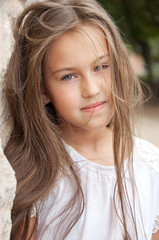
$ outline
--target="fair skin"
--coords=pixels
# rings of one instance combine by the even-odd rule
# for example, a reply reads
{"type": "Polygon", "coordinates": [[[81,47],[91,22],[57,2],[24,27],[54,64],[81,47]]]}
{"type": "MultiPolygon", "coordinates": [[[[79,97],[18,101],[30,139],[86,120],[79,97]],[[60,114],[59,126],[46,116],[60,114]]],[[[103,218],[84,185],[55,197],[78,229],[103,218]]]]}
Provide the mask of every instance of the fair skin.
{"type": "Polygon", "coordinates": [[[76,31],[71,31],[66,33],[56,40],[49,50],[48,53],[44,72],[46,91],[44,98],[46,103],[51,101],[59,115],[60,115],[59,120],[61,126],[65,141],[72,146],[84,156],[103,165],[114,165],[112,143],[112,131],[107,126],[111,120],[114,112],[111,90],[111,75],[109,57],[109,52],[106,40],[101,31],[97,28],[90,26],[83,26],[76,31]],[[86,146],[85,142],[89,143],[86,146]]]}
{"type": "MultiPolygon", "coordinates": [[[[56,40],[49,50],[44,71],[46,91],[43,97],[45,104],[52,102],[60,116],[58,120],[64,135],[64,140],[71,145],[84,156],[89,159],[103,165],[114,165],[112,143],[112,131],[107,126],[111,120],[113,115],[113,105],[111,93],[111,76],[108,47],[104,37],[99,29],[88,26],[82,26],[83,32],[77,31],[66,33],[56,40]],[[93,43],[93,48],[87,37],[85,33],[86,32],[93,43]],[[102,77],[104,73],[105,79],[102,77]],[[93,49],[95,45],[95,52],[93,49]],[[101,64],[102,70],[100,67],[101,64]]],[[[152,235],[152,240],[159,240],[159,232],[152,235]]],[[[35,219],[33,217],[30,224],[30,229],[32,229],[35,219]]],[[[30,239],[33,240],[34,236],[30,239]]]]}
{"type": "Polygon", "coordinates": [[[158,232],[152,235],[152,240],[159,240],[159,231],[156,231],[158,232]]]}

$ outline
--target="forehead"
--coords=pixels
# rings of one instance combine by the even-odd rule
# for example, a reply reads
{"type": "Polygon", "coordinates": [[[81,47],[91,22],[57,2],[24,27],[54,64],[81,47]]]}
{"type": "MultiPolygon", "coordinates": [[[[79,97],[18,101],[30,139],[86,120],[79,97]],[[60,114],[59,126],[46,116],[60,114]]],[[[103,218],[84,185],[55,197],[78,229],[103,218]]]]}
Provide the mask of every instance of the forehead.
{"type": "Polygon", "coordinates": [[[62,65],[62,64],[66,65],[70,64],[73,65],[77,64],[81,64],[81,61],[86,63],[87,62],[92,61],[97,58],[104,55],[108,55],[109,53],[106,38],[102,30],[98,27],[90,25],[80,25],[79,27],[75,29],[65,33],[53,42],[47,53],[47,64],[51,65],[51,69],[54,66],[62,65]]]}

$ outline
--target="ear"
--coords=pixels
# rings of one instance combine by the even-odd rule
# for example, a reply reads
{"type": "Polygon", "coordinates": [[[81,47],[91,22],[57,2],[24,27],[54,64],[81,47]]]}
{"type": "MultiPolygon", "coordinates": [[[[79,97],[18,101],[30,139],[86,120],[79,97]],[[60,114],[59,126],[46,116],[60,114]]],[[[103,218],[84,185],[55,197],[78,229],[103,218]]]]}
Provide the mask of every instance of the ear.
{"type": "Polygon", "coordinates": [[[51,100],[48,95],[47,97],[47,94],[42,94],[42,98],[44,106],[45,105],[47,104],[52,101],[51,100]]]}

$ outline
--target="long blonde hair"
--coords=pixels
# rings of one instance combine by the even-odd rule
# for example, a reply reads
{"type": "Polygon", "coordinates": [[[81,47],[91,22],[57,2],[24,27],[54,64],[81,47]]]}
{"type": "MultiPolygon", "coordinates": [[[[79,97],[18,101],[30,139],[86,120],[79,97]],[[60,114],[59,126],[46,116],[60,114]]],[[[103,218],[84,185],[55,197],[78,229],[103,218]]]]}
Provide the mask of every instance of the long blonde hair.
{"type": "MultiPolygon", "coordinates": [[[[127,230],[125,201],[126,197],[124,192],[125,186],[123,179],[124,169],[124,159],[126,152],[130,155],[133,149],[132,123],[133,110],[140,98],[142,93],[140,85],[130,66],[128,55],[119,33],[111,18],[99,4],[94,0],[49,0],[34,4],[25,9],[22,14],[18,17],[14,33],[15,39],[15,46],[10,60],[6,77],[6,94],[13,120],[13,130],[5,149],[5,153],[16,173],[17,183],[17,190],[12,213],[12,218],[13,224],[11,238],[17,240],[16,235],[20,223],[24,222],[24,230],[21,239],[26,239],[29,224],[32,205],[46,197],[50,190],[54,189],[58,172],[60,171],[65,174],[67,168],[71,172],[74,178],[74,183],[72,188],[73,196],[70,200],[67,210],[72,208],[72,218],[70,213],[66,218],[68,220],[61,222],[63,231],[62,235],[59,239],[64,239],[80,217],[84,208],[84,200],[82,188],[80,184],[80,180],[74,169],[72,160],[65,149],[62,141],[59,127],[56,120],[56,113],[53,104],[43,105],[42,94],[44,85],[43,76],[43,71],[47,52],[53,41],[63,34],[78,27],[81,23],[94,25],[99,27],[104,33],[108,43],[110,53],[112,73],[112,87],[115,110],[112,122],[114,158],[117,178],[116,191],[119,197],[122,214],[122,220],[124,231],[123,239],[127,240],[132,239],[127,230]]],[[[135,220],[132,213],[132,217],[134,224],[134,229],[137,235],[135,220]]]]}

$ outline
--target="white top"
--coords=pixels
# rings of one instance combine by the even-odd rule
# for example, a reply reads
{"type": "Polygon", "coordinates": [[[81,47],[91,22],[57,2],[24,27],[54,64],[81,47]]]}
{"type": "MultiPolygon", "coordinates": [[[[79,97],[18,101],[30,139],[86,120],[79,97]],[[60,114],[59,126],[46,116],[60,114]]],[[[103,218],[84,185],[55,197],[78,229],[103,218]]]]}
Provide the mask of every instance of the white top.
{"type": "MultiPolygon", "coordinates": [[[[78,153],[70,146],[66,145],[66,148],[77,166],[77,170],[81,177],[82,181],[82,186],[86,202],[84,211],[81,217],[65,239],[70,240],[123,240],[122,230],[122,226],[119,219],[116,214],[113,203],[114,188],[116,181],[115,166],[103,166],[86,159],[78,153]]],[[[131,206],[133,206],[133,213],[135,210],[135,220],[136,222],[139,240],[151,240],[152,233],[157,231],[159,228],[159,149],[148,142],[137,138],[135,138],[135,142],[133,154],[134,156],[134,174],[137,191],[135,195],[135,208],[133,204],[133,195],[130,182],[131,181],[131,175],[128,170],[127,165],[127,161],[125,161],[125,180],[128,194],[131,206]]],[[[67,203],[71,195],[71,189],[69,185],[73,183],[66,177],[61,178],[56,187],[45,200],[39,211],[39,221],[35,239],[38,240],[61,240],[60,235],[55,236],[56,228],[58,226],[59,218],[55,218],[59,212],[67,203]]],[[[127,215],[128,231],[132,239],[136,239],[131,219],[127,215]]],[[[121,217],[119,206],[117,206],[117,211],[121,217]]],[[[67,226],[67,219],[65,224],[61,226],[67,226]]],[[[70,212],[70,219],[72,215],[72,212],[70,212]]]]}

